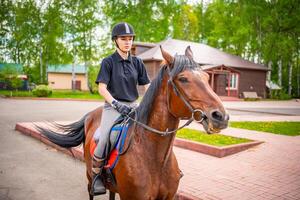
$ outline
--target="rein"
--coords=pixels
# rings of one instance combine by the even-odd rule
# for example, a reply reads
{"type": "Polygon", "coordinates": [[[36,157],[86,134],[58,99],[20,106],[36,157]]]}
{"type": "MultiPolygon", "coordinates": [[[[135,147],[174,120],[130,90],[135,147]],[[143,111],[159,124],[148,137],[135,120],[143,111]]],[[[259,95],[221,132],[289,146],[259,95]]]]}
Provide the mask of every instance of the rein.
{"type": "MultiPolygon", "coordinates": [[[[141,122],[140,122],[133,118],[129,116],[127,116],[128,118],[137,124],[148,130],[157,134],[161,136],[167,136],[185,127],[186,126],[188,126],[194,119],[192,117],[183,125],[182,126],[171,131],[161,131],[157,129],[151,127],[141,122]]],[[[136,110],[134,110],[134,111],[136,115],[136,110]]]]}
{"type": "MultiPolygon", "coordinates": [[[[180,98],[184,103],[187,108],[191,111],[192,115],[185,124],[175,129],[170,131],[167,128],[167,131],[161,131],[157,129],[151,127],[135,119],[138,117],[133,118],[130,116],[130,112],[127,116],[128,118],[137,124],[148,130],[157,134],[161,136],[167,136],[187,126],[193,121],[195,121],[201,123],[207,117],[201,109],[193,109],[193,107],[191,105],[182,94],[178,89],[171,76],[170,75],[170,70],[168,66],[168,74],[170,78],[169,79],[167,83],[172,85],[174,91],[176,95],[180,97],[180,98]],[[198,113],[200,113],[201,119],[199,120],[196,119],[194,115],[198,113]]],[[[173,115],[174,116],[170,110],[169,103],[169,102],[167,99],[168,109],[169,113],[173,115]]],[[[137,116],[136,109],[132,110],[135,112],[135,116],[137,116]]],[[[167,94],[169,97],[169,92],[167,88],[167,94]]]]}

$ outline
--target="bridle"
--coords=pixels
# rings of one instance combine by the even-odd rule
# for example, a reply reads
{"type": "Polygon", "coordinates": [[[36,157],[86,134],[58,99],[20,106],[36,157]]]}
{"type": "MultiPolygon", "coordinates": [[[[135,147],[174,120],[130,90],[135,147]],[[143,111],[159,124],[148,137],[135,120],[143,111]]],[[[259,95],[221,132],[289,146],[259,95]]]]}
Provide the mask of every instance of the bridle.
{"type": "MultiPolygon", "coordinates": [[[[175,93],[184,103],[187,108],[189,109],[192,114],[190,118],[188,118],[186,123],[183,125],[173,130],[169,131],[161,131],[151,127],[141,122],[137,121],[137,116],[136,109],[133,109],[133,111],[127,115],[128,119],[132,120],[133,121],[140,126],[141,126],[146,129],[157,134],[161,136],[167,136],[187,126],[193,121],[195,121],[199,123],[202,123],[204,119],[208,118],[207,117],[204,112],[200,109],[194,109],[187,99],[184,96],[179,90],[173,80],[173,78],[171,75],[169,67],[167,67],[168,75],[169,75],[169,79],[167,83],[168,84],[167,87],[168,88],[169,84],[172,86],[175,93]],[[201,116],[200,120],[197,120],[195,117],[198,113],[200,117],[201,116]],[[129,115],[133,112],[135,113],[135,118],[133,118],[129,115]]],[[[169,89],[167,89],[167,96],[168,96],[167,100],[168,108],[168,112],[174,116],[174,115],[171,110],[169,104],[169,89]]],[[[185,118],[180,118],[183,119],[187,119],[185,118]]]]}
{"type": "MultiPolygon", "coordinates": [[[[207,117],[201,109],[194,109],[187,99],[184,96],[177,87],[173,80],[173,78],[174,77],[170,76],[170,72],[169,68],[167,68],[169,76],[170,77],[168,81],[168,87],[169,85],[169,84],[173,87],[174,93],[183,101],[185,105],[189,110],[192,114],[191,118],[188,118],[188,120],[197,121],[195,122],[201,123],[207,117]],[[195,117],[195,116],[198,112],[200,117],[201,116],[200,120],[197,120],[195,117]]],[[[168,99],[167,103],[168,107],[169,114],[170,113],[175,117],[176,117],[172,112],[170,107],[170,103],[168,99]]],[[[169,90],[167,86],[167,96],[170,97],[169,90]]],[[[183,119],[187,119],[185,118],[180,118],[183,119]]]]}

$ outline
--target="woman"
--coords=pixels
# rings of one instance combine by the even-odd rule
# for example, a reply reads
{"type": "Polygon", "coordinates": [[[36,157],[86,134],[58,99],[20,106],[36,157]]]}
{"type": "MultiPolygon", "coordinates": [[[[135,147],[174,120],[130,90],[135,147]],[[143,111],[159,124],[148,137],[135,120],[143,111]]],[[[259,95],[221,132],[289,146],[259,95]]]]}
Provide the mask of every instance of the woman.
{"type": "Polygon", "coordinates": [[[101,67],[96,81],[100,95],[104,96],[105,102],[104,109],[103,109],[101,122],[99,127],[101,136],[100,135],[93,159],[93,167],[92,169],[94,178],[91,190],[91,195],[98,195],[106,193],[106,189],[102,182],[100,177],[105,161],[105,146],[109,137],[109,132],[115,120],[121,115],[126,115],[131,111],[131,107],[136,106],[135,102],[138,96],[137,84],[145,86],[143,87],[147,90],[150,82],[144,65],[141,59],[130,55],[130,51],[134,40],[135,34],[131,25],[122,21],[114,26],[112,32],[112,39],[116,46],[116,51],[111,55],[102,60],[101,67]]]}

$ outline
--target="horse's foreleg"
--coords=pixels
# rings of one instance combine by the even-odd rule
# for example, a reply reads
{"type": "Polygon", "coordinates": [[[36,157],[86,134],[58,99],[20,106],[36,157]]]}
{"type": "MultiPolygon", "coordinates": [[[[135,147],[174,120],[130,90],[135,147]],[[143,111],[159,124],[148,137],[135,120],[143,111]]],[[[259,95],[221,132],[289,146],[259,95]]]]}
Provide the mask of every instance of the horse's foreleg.
{"type": "Polygon", "coordinates": [[[109,194],[109,200],[115,200],[115,193],[110,191],[109,194]]]}

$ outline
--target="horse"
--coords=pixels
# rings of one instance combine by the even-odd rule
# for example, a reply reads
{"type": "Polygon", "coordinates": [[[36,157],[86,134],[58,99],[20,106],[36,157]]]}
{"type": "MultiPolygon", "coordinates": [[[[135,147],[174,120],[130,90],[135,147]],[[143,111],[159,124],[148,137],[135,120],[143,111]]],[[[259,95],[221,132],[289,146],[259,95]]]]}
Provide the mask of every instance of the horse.
{"type": "MultiPolygon", "coordinates": [[[[112,172],[116,181],[116,185],[105,184],[110,193],[110,199],[114,199],[116,193],[118,193],[121,200],[169,200],[174,199],[180,182],[181,174],[176,157],[173,151],[173,145],[177,130],[187,125],[193,121],[201,123],[208,134],[217,133],[228,126],[229,116],[224,108],[220,99],[211,88],[208,82],[209,76],[193,59],[193,53],[189,45],[185,51],[185,55],[178,55],[172,56],[161,47],[161,51],[163,58],[159,73],[151,83],[141,102],[135,111],[136,115],[135,118],[128,116],[133,123],[129,128],[125,144],[127,152],[123,152],[112,172]],[[179,127],[179,122],[183,119],[187,120],[183,126],[179,127]]],[[[67,125],[58,125],[56,126],[67,134],[43,129],[41,131],[50,141],[62,147],[68,148],[77,146],[83,143],[84,154],[84,158],[86,165],[86,174],[88,181],[88,191],[90,191],[92,182],[92,156],[90,152],[93,136],[100,123],[102,111],[102,106],[88,113],[78,121],[67,125]]],[[[93,200],[94,196],[90,195],[90,200],[93,200]]]]}

